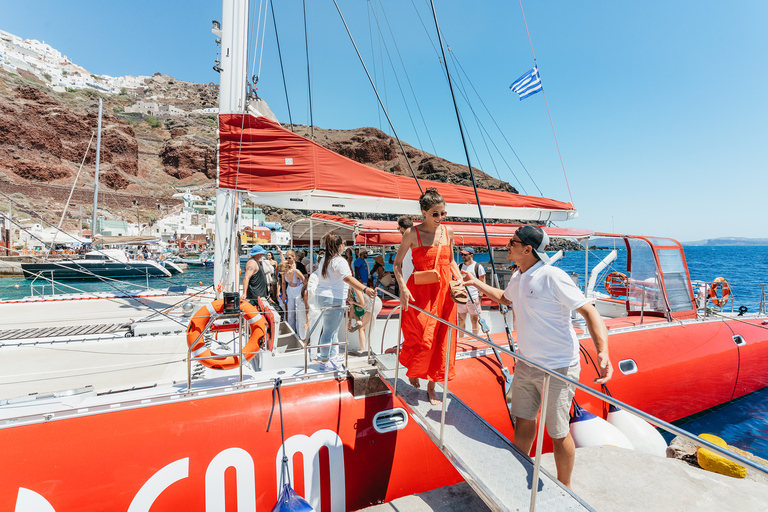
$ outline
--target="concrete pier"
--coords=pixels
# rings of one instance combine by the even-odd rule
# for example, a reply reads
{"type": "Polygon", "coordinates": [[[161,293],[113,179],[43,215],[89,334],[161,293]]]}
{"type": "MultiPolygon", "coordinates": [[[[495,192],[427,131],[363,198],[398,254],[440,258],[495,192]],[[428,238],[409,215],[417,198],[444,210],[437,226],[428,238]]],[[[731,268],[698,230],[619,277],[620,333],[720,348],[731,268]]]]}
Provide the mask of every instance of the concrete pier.
{"type": "MultiPolygon", "coordinates": [[[[623,512],[656,510],[685,511],[690,510],[720,512],[724,510],[764,511],[768,502],[768,477],[749,468],[747,478],[738,479],[712,473],[677,459],[663,458],[614,447],[601,446],[577,449],[572,481],[573,491],[591,507],[600,512],[609,511],[623,512]]],[[[485,511],[489,509],[466,482],[398,499],[391,502],[366,508],[365,512],[422,512],[485,511]]],[[[554,474],[556,470],[552,453],[542,456],[542,466],[554,474]]]]}

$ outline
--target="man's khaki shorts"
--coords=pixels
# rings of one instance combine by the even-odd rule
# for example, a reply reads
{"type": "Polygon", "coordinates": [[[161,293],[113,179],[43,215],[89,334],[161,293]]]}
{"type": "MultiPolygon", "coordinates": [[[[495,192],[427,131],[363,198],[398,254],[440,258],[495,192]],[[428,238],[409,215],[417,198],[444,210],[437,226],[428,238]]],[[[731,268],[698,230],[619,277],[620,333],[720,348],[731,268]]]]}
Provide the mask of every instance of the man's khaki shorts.
{"type": "MultiPolygon", "coordinates": [[[[511,398],[511,414],[515,417],[535,421],[541,405],[544,378],[545,373],[539,369],[533,368],[521,361],[517,361],[514,374],[511,398]]],[[[549,394],[545,421],[548,433],[552,439],[560,439],[566,437],[569,432],[570,408],[576,387],[554,377],[550,377],[549,394]]],[[[578,380],[580,372],[580,362],[572,366],[551,370],[574,380],[578,380]]]]}

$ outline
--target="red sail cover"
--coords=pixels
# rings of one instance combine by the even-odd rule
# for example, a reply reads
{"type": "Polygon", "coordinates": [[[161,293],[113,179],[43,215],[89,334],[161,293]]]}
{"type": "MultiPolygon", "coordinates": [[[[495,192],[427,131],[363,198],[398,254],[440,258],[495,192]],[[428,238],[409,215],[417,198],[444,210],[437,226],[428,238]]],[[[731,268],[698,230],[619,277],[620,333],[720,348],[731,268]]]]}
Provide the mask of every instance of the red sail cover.
{"type": "MultiPolygon", "coordinates": [[[[284,128],[267,118],[236,114],[221,114],[219,118],[219,187],[252,192],[257,203],[287,208],[310,210],[373,212],[397,214],[419,212],[417,201],[421,193],[413,178],[395,175],[352,161],[284,128]]],[[[537,220],[565,220],[577,216],[573,204],[550,199],[483,189],[478,189],[484,215],[490,218],[537,220]]],[[[446,201],[446,208],[451,216],[466,217],[479,217],[472,187],[420,180],[422,188],[435,186],[446,201]]]]}
{"type": "MultiPolygon", "coordinates": [[[[308,245],[311,236],[316,245],[326,233],[331,232],[338,234],[346,241],[357,245],[399,245],[403,236],[398,230],[397,222],[365,219],[353,219],[321,213],[315,213],[309,218],[301,219],[293,223],[289,228],[293,245],[308,245]]],[[[486,246],[486,241],[482,224],[472,223],[443,222],[453,229],[455,246],[486,246]]],[[[521,225],[517,224],[487,224],[486,228],[491,246],[496,247],[505,247],[514,233],[521,225]]],[[[586,238],[593,234],[593,231],[579,228],[565,228],[541,226],[551,238],[568,238],[575,239],[586,238]]]]}

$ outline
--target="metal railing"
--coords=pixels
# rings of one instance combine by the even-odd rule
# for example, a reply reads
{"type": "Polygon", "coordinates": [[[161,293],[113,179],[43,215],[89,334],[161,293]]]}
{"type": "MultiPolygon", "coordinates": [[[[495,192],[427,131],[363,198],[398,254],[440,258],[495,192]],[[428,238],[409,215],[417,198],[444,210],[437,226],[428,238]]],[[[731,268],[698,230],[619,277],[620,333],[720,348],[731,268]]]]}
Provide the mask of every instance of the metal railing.
{"type": "MultiPolygon", "coordinates": [[[[522,361],[529,366],[545,373],[536,447],[530,505],[530,511],[535,510],[536,497],[539,477],[544,427],[546,423],[546,408],[549,384],[552,377],[568,383],[588,394],[628,412],[655,426],[675,435],[684,437],[701,447],[709,449],[733,462],[756,470],[768,475],[768,468],[710,442],[627,404],[613,397],[604,394],[578,382],[541,366],[510,350],[478,336],[469,331],[412,304],[408,306],[448,326],[449,330],[447,340],[445,376],[443,384],[442,409],[440,426],[439,447],[442,451],[444,444],[444,433],[447,396],[449,391],[448,380],[452,338],[452,330],[454,329],[475,340],[483,343],[498,351],[509,355],[516,361],[522,361]]],[[[402,334],[402,325],[398,337],[393,394],[397,397],[397,386],[399,375],[400,338],[402,334]]],[[[384,292],[397,299],[392,293],[384,292]]],[[[402,314],[399,321],[402,324],[402,314]]]]}
{"type": "MultiPolygon", "coordinates": [[[[215,360],[230,357],[238,357],[239,378],[238,382],[243,383],[243,365],[246,361],[243,351],[243,311],[234,314],[216,313],[211,314],[206,325],[192,343],[188,343],[187,354],[187,392],[191,391],[192,377],[192,361],[215,360]],[[236,350],[231,352],[197,357],[192,357],[192,348],[197,346],[200,341],[204,338],[205,334],[210,332],[216,321],[227,318],[238,319],[237,339],[236,350]]],[[[345,314],[342,319],[342,326],[346,323],[348,316],[348,308],[346,304],[338,307],[329,307],[321,309],[319,316],[312,325],[303,339],[296,333],[296,338],[301,343],[304,354],[304,374],[308,373],[310,342],[311,335],[318,327],[322,325],[325,314],[331,310],[345,309],[345,314]]],[[[348,347],[348,336],[345,328],[345,339],[336,343],[315,346],[318,350],[320,346],[343,346],[348,347]]],[[[279,331],[279,327],[275,324],[273,351],[277,350],[277,343],[279,331]]],[[[348,367],[349,351],[345,349],[345,361],[344,366],[348,367]]],[[[192,316],[190,322],[196,318],[205,318],[192,316]]],[[[221,347],[230,342],[220,343],[221,347]]],[[[320,372],[324,373],[336,373],[334,372],[320,372]]],[[[264,315],[264,311],[259,314],[264,315]]]]}

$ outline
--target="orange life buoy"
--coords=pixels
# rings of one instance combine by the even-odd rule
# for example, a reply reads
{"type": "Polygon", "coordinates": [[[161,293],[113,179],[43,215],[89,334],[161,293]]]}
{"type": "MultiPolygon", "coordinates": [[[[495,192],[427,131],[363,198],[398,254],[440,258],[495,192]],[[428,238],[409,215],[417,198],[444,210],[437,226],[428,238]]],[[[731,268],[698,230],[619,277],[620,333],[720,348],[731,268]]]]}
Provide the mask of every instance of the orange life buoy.
{"type": "Polygon", "coordinates": [[[266,343],[266,350],[273,351],[275,335],[277,327],[274,314],[267,300],[259,296],[258,301],[259,307],[266,321],[267,332],[266,343]]]}
{"type": "MultiPolygon", "coordinates": [[[[214,313],[218,314],[223,311],[224,299],[218,299],[198,310],[192,318],[187,329],[187,343],[191,350],[192,357],[203,357],[207,359],[199,359],[200,363],[209,368],[226,370],[237,368],[240,364],[239,355],[217,358],[216,354],[206,347],[204,338],[199,335],[206,329],[214,313]]],[[[240,300],[240,309],[244,314],[244,318],[250,329],[250,335],[248,341],[242,352],[245,360],[250,361],[259,350],[266,334],[265,320],[256,308],[247,301],[240,300]]]]}
{"type": "Polygon", "coordinates": [[[709,294],[710,299],[715,306],[720,307],[724,306],[728,302],[730,295],[730,289],[729,285],[725,279],[726,278],[718,277],[711,283],[709,294]],[[718,288],[722,288],[722,297],[718,299],[718,288]]]}
{"type": "Polygon", "coordinates": [[[604,285],[609,294],[613,296],[626,296],[627,294],[628,280],[626,275],[620,272],[611,272],[605,277],[604,285]]]}

